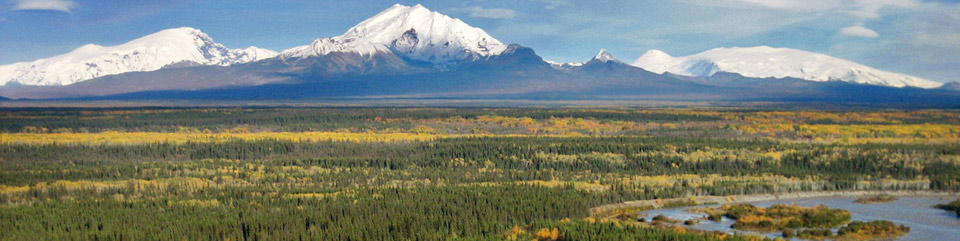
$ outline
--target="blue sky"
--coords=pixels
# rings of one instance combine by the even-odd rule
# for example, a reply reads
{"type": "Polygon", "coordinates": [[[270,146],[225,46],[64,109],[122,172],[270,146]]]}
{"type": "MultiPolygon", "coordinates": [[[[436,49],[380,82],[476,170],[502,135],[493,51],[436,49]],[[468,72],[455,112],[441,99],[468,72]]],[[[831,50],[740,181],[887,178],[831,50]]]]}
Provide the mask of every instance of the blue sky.
{"type": "Polygon", "coordinates": [[[567,62],[587,60],[603,47],[626,62],[631,62],[649,49],[660,49],[675,56],[682,56],[717,47],[751,46],[763,45],[794,48],[827,54],[886,70],[905,73],[938,81],[960,81],[960,0],[651,0],[578,1],[574,0],[466,0],[380,1],[368,0],[336,1],[186,0],[0,0],[0,64],[32,60],[61,54],[87,43],[114,45],[167,28],[186,26],[199,28],[227,47],[238,48],[253,45],[279,51],[308,43],[317,38],[339,35],[355,24],[397,3],[412,5],[419,3],[433,10],[462,19],[469,24],[486,30],[500,41],[530,46],[547,59],[567,62]]]}

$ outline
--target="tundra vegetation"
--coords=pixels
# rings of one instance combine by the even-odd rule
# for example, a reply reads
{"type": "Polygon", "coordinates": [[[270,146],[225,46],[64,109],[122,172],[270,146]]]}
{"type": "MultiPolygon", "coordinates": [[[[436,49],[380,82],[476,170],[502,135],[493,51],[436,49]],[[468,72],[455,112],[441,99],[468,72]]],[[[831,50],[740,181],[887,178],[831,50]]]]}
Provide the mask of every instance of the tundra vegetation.
{"type": "Polygon", "coordinates": [[[835,233],[829,229],[808,229],[795,232],[789,229],[783,231],[785,237],[797,237],[802,239],[817,240],[893,240],[908,234],[910,232],[910,228],[904,225],[898,225],[892,222],[884,220],[877,220],[868,222],[860,221],[854,221],[841,228],[835,233]]]}
{"type": "Polygon", "coordinates": [[[861,204],[866,204],[883,203],[892,202],[897,200],[897,197],[882,194],[880,195],[868,196],[860,197],[853,202],[861,204]]]}
{"type": "Polygon", "coordinates": [[[904,225],[900,225],[884,220],[877,220],[868,222],[858,221],[851,222],[851,215],[848,211],[840,209],[832,209],[823,205],[812,207],[805,207],[783,204],[775,204],[767,208],[759,207],[749,204],[737,204],[710,208],[695,208],[687,210],[696,213],[704,213],[711,216],[719,215],[737,220],[731,227],[732,229],[770,233],[780,231],[783,237],[817,240],[888,240],[903,236],[910,232],[910,228],[904,225]],[[836,234],[831,230],[839,228],[836,234]]]}
{"type": "Polygon", "coordinates": [[[732,226],[733,229],[763,232],[773,232],[788,229],[824,229],[835,228],[850,222],[851,215],[848,211],[839,209],[832,209],[825,206],[808,207],[804,207],[792,205],[778,204],[765,208],[756,206],[751,204],[737,204],[733,205],[726,205],[714,208],[708,208],[697,210],[712,215],[720,215],[737,220],[732,226]]]}
{"type": "MultiPolygon", "coordinates": [[[[28,108],[0,110],[0,221],[0,240],[60,240],[64,239],[131,240],[181,239],[192,240],[431,240],[454,239],[479,240],[754,240],[763,238],[635,224],[635,210],[591,215],[590,207],[633,200],[662,199],[701,195],[725,195],[842,190],[960,190],[960,112],[941,110],[813,111],[771,111],[759,109],[693,109],[391,108],[28,108]]],[[[830,209],[799,210],[785,207],[784,212],[811,212],[829,219],[808,221],[814,227],[832,227],[845,216],[830,209]]]]}
{"type": "Polygon", "coordinates": [[[957,216],[960,217],[960,199],[956,199],[958,200],[954,201],[944,204],[940,204],[936,205],[936,208],[939,208],[944,210],[956,212],[957,216]]]}

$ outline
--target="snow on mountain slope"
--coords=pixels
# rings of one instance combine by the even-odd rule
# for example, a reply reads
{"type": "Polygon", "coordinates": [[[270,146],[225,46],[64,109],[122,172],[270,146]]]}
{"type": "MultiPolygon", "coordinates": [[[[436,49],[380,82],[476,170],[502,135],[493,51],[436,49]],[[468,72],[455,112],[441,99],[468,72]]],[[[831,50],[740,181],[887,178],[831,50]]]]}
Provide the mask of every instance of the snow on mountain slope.
{"type": "Polygon", "coordinates": [[[591,60],[596,60],[605,63],[611,61],[619,62],[619,60],[614,57],[609,51],[605,49],[601,49],[599,53],[591,60]]]}
{"type": "Polygon", "coordinates": [[[739,74],[747,77],[764,78],[769,77],[782,78],[789,77],[815,81],[824,81],[837,80],[865,84],[899,87],[908,86],[926,88],[935,88],[943,85],[941,83],[907,75],[883,71],[849,61],[822,54],[787,48],[774,48],[766,46],[741,48],[717,48],[689,56],[675,57],[658,50],[650,50],[635,61],[632,65],[660,74],[667,72],[680,75],[703,77],[710,76],[718,72],[726,72],[739,74]]]}
{"type": "Polygon", "coordinates": [[[543,60],[547,63],[552,67],[556,69],[560,69],[572,67],[578,67],[584,65],[584,62],[560,62],[548,60],[543,60]]]}
{"type": "Polygon", "coordinates": [[[246,63],[262,60],[265,59],[273,58],[279,55],[279,53],[275,51],[254,46],[249,47],[244,49],[234,49],[230,51],[236,53],[237,53],[233,59],[232,57],[232,61],[226,61],[229,62],[233,62],[229,64],[246,63]]]}
{"type": "Polygon", "coordinates": [[[604,63],[612,61],[615,62],[620,63],[620,60],[616,59],[609,51],[605,49],[601,49],[595,57],[586,62],[574,62],[564,63],[553,61],[547,60],[543,60],[546,62],[552,67],[556,69],[566,69],[574,67],[580,67],[586,64],[593,62],[604,63]]]}
{"type": "Polygon", "coordinates": [[[430,10],[418,4],[412,7],[397,4],[349,29],[345,34],[334,37],[317,39],[312,44],[293,48],[282,52],[282,58],[299,58],[326,55],[335,52],[352,52],[367,56],[379,53],[393,52],[410,59],[425,61],[441,66],[458,62],[475,60],[483,57],[501,54],[508,47],[481,29],[467,25],[462,21],[430,10]]]}
{"type": "Polygon", "coordinates": [[[277,52],[255,47],[243,49],[230,49],[216,42],[206,34],[194,28],[185,27],[163,30],[117,46],[103,46],[88,44],[62,55],[30,62],[24,62],[0,66],[0,86],[10,83],[17,83],[25,85],[67,85],[103,76],[132,72],[157,70],[169,65],[184,63],[227,66],[233,64],[250,62],[275,57],[277,52]]]}

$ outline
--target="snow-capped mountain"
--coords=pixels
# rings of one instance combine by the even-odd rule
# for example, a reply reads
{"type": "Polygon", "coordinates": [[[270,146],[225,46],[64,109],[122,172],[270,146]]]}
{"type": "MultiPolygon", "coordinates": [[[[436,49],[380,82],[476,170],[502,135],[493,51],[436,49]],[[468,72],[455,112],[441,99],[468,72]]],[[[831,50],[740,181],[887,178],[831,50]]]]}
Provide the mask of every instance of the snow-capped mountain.
{"type": "Polygon", "coordinates": [[[615,58],[609,51],[605,49],[601,49],[596,56],[586,62],[571,62],[565,63],[547,60],[543,60],[546,62],[552,67],[556,69],[567,69],[576,67],[580,67],[592,62],[600,63],[604,63],[612,61],[615,62],[620,63],[621,61],[615,58]]]}
{"type": "Polygon", "coordinates": [[[481,58],[499,54],[506,50],[507,46],[480,29],[468,25],[462,21],[430,10],[419,4],[411,7],[397,4],[351,28],[344,35],[318,39],[309,45],[292,48],[281,53],[281,58],[301,58],[327,55],[331,53],[354,53],[364,56],[371,56],[380,53],[393,53],[409,59],[428,62],[441,67],[447,65],[476,60],[481,58]]]}
{"type": "Polygon", "coordinates": [[[601,49],[599,53],[591,60],[594,60],[602,62],[611,62],[609,61],[619,62],[619,60],[614,57],[609,51],[605,49],[601,49]]]}
{"type": "Polygon", "coordinates": [[[101,46],[93,44],[85,45],[65,54],[45,59],[0,66],[0,86],[10,83],[16,83],[24,85],[42,85],[46,86],[67,85],[104,76],[132,72],[153,71],[167,66],[184,64],[189,65],[215,65],[226,66],[239,63],[245,63],[274,57],[278,54],[274,51],[253,47],[242,49],[230,49],[221,44],[214,42],[210,36],[194,28],[183,27],[164,30],[115,46],[101,46]]]}
{"type": "Polygon", "coordinates": [[[889,72],[880,70],[856,63],[822,54],[787,48],[774,48],[766,46],[741,48],[717,48],[689,56],[679,57],[674,57],[662,51],[656,50],[650,50],[634,62],[633,65],[660,74],[667,72],[679,75],[702,77],[707,77],[719,72],[737,73],[746,77],[763,78],[771,77],[780,78],[788,77],[814,81],[828,81],[835,80],[865,84],[899,87],[937,88],[943,84],[941,83],[903,74],[889,72]]]}
{"type": "Polygon", "coordinates": [[[547,63],[554,68],[565,68],[582,66],[585,63],[581,62],[560,62],[548,60],[543,60],[547,63]]]}
{"type": "Polygon", "coordinates": [[[958,106],[960,84],[949,84],[937,89],[895,88],[904,86],[937,87],[938,83],[900,74],[886,72],[829,56],[797,50],[765,47],[717,49],[686,57],[674,57],[653,49],[631,65],[617,59],[608,50],[602,50],[586,62],[562,63],[543,60],[533,49],[516,44],[505,45],[482,30],[418,5],[412,6],[394,5],[388,9],[356,25],[340,36],[318,39],[311,44],[277,53],[252,47],[247,49],[228,49],[197,29],[183,28],[162,31],[118,46],[108,47],[89,45],[60,56],[28,63],[0,66],[0,84],[19,83],[0,87],[0,98],[25,99],[89,98],[94,99],[196,99],[219,98],[282,99],[346,97],[495,98],[598,100],[763,101],[832,101],[836,102],[921,104],[925,106],[958,106]]]}

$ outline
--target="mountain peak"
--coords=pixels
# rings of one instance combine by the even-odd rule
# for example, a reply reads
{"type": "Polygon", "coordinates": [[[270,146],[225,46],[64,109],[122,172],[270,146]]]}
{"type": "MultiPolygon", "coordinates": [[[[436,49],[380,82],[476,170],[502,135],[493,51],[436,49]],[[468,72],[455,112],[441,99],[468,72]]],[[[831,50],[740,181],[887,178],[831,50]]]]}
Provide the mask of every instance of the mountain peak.
{"type": "Polygon", "coordinates": [[[162,30],[136,39],[122,45],[135,46],[147,46],[170,45],[175,45],[194,46],[215,43],[210,36],[198,29],[190,27],[181,27],[177,28],[174,28],[162,30]]]}
{"type": "Polygon", "coordinates": [[[185,27],[180,27],[167,29],[159,31],[158,32],[153,34],[174,33],[183,33],[199,35],[201,34],[206,35],[201,30],[191,27],[183,26],[185,27]]]}
{"type": "Polygon", "coordinates": [[[281,55],[286,58],[297,58],[326,55],[334,52],[355,53],[366,56],[384,52],[392,52],[410,59],[424,61],[440,65],[445,65],[462,61],[468,61],[502,53],[508,47],[481,29],[470,26],[458,19],[430,10],[419,4],[411,7],[397,4],[361,22],[340,36],[318,39],[310,45],[297,47],[284,51],[281,55]]]}
{"type": "Polygon", "coordinates": [[[31,62],[23,62],[0,66],[0,86],[12,82],[27,85],[67,85],[104,76],[130,72],[151,71],[172,65],[186,62],[204,65],[218,65],[225,66],[238,63],[244,63],[277,56],[275,52],[254,47],[243,49],[230,49],[221,44],[214,42],[212,38],[198,29],[187,27],[181,27],[159,31],[116,46],[102,46],[94,44],[87,44],[65,54],[31,62]]]}
{"type": "Polygon", "coordinates": [[[666,72],[675,66],[679,64],[677,59],[665,52],[657,49],[649,50],[634,62],[632,65],[642,68],[653,73],[662,74],[666,72]]]}
{"type": "Polygon", "coordinates": [[[935,88],[943,85],[941,83],[903,74],[887,72],[849,61],[822,54],[787,48],[778,48],[767,46],[716,48],[692,55],[681,57],[673,57],[658,50],[651,50],[635,61],[633,65],[655,73],[661,73],[669,72],[673,74],[702,77],[707,77],[719,72],[726,72],[739,74],[746,77],[759,78],[794,78],[815,81],[828,81],[837,80],[856,83],[898,87],[904,87],[908,86],[926,88],[935,88]]]}
{"type": "Polygon", "coordinates": [[[654,58],[659,59],[668,58],[672,58],[672,56],[665,52],[661,50],[655,49],[651,49],[644,53],[642,57],[640,58],[654,58]]]}
{"type": "Polygon", "coordinates": [[[196,37],[201,38],[210,38],[209,35],[198,29],[190,27],[179,27],[177,28],[165,29],[145,36],[138,39],[144,39],[175,38],[192,38],[196,37]]]}
{"type": "Polygon", "coordinates": [[[408,6],[398,3],[396,3],[386,10],[388,10],[396,8],[406,9],[407,8],[426,8],[421,4],[419,4],[419,3],[412,6],[408,6]]]}
{"type": "Polygon", "coordinates": [[[601,49],[599,53],[592,59],[595,60],[605,63],[610,61],[619,62],[619,60],[614,57],[609,51],[605,49],[601,49]]]}

